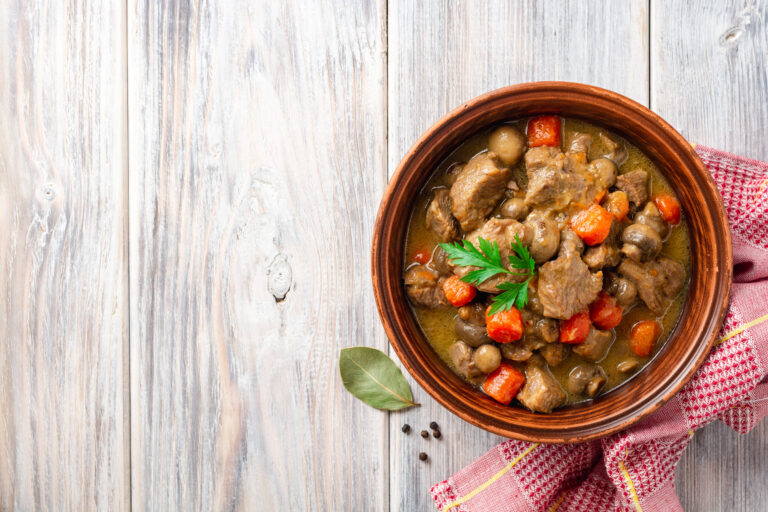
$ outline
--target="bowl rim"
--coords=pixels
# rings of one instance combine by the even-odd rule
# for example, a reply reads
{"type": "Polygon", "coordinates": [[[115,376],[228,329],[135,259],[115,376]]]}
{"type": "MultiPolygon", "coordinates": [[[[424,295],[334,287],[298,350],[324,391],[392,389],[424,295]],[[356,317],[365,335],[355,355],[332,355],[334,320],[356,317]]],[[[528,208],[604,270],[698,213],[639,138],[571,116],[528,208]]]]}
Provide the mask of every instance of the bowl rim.
{"type": "MultiPolygon", "coordinates": [[[[660,408],[691,379],[710,352],[726,313],[732,281],[732,255],[731,238],[724,206],[711,175],[695,152],[692,145],[668,123],[645,106],[618,93],[594,86],[571,82],[548,81],[522,83],[493,90],[471,99],[452,110],[427,129],[405,154],[389,180],[379,207],[374,227],[371,253],[372,279],[377,308],[388,338],[403,365],[422,388],[444,407],[465,421],[498,435],[529,441],[556,443],[571,443],[595,439],[615,433],[644,418],[660,408]],[[492,107],[493,103],[528,94],[544,92],[560,96],[564,102],[570,96],[592,99],[615,104],[645,121],[689,162],[692,175],[699,179],[701,191],[715,201],[708,209],[714,233],[718,240],[715,257],[718,272],[711,279],[716,292],[706,303],[709,314],[701,325],[701,338],[685,346],[687,359],[683,375],[669,375],[655,395],[644,397],[642,404],[602,423],[597,419],[592,426],[558,430],[539,430],[514,424],[509,417],[490,422],[488,414],[481,415],[472,405],[460,403],[452,396],[437,387],[438,379],[414,362],[410,349],[415,341],[410,339],[388,303],[393,294],[392,281],[386,266],[389,256],[379,249],[384,235],[390,236],[395,228],[387,221],[389,212],[394,207],[395,190],[416,171],[406,172],[414,161],[441,133],[444,139],[451,126],[473,114],[479,114],[492,107]]],[[[691,314],[690,292],[678,322],[665,344],[665,348],[672,341],[685,315],[691,314]]],[[[434,172],[434,166],[420,173],[419,191],[434,172]]],[[[496,120],[476,127],[474,132],[502,121],[496,120]]],[[[419,330],[422,343],[432,350],[423,333],[419,330]]],[[[400,278],[398,285],[403,300],[407,302],[400,278]]],[[[583,406],[589,408],[611,392],[583,406]]],[[[552,110],[540,109],[538,114],[557,113],[552,110]]],[[[449,154],[444,152],[436,158],[438,163],[449,154]]],[[[464,140],[473,134],[466,130],[461,136],[464,140]]],[[[654,364],[655,358],[644,367],[643,372],[654,364]]],[[[646,151],[629,136],[622,134],[626,138],[646,151]]],[[[676,193],[680,192],[674,183],[670,183],[676,193]]],[[[581,117],[567,113],[564,117],[581,117]]],[[[590,121],[599,126],[600,121],[590,121]]]]}

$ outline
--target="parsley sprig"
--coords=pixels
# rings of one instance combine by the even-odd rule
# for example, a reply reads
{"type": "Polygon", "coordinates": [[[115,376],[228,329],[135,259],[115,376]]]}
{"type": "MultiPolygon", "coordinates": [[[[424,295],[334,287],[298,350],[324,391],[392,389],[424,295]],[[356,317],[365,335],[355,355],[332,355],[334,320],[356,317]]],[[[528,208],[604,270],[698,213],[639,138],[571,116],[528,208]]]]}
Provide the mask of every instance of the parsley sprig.
{"type": "Polygon", "coordinates": [[[518,272],[510,270],[503,265],[497,243],[492,243],[481,237],[477,238],[479,249],[466,239],[459,242],[438,244],[448,255],[448,259],[457,266],[473,266],[478,268],[469,272],[460,279],[468,283],[477,285],[499,274],[507,274],[527,276],[526,280],[522,283],[502,282],[496,287],[503,292],[493,297],[490,314],[511,309],[513,306],[523,310],[527,302],[527,292],[528,284],[535,275],[535,263],[528,250],[521,242],[516,233],[515,242],[510,245],[514,253],[508,256],[509,264],[518,272]]]}

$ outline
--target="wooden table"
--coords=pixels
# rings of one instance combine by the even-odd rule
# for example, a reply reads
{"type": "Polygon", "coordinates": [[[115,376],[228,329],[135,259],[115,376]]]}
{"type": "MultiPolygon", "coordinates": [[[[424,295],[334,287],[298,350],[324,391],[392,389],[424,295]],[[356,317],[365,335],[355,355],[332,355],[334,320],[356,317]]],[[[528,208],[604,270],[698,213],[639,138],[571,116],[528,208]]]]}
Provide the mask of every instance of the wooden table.
{"type": "MultiPolygon", "coordinates": [[[[691,140],[768,161],[768,3],[665,0],[496,2],[401,1],[76,1],[8,0],[0,6],[0,374],[0,510],[432,510],[427,489],[501,441],[451,416],[412,383],[420,408],[390,415],[368,408],[344,392],[336,369],[339,349],[358,344],[389,350],[372,299],[369,260],[372,224],[387,178],[414,139],[448,110],[485,91],[517,82],[551,79],[585,82],[613,89],[653,108],[691,140]],[[445,439],[428,441],[399,431],[405,421],[419,430],[433,420],[440,422],[445,439]],[[432,457],[426,465],[415,457],[423,449],[432,457]]],[[[768,430],[765,423],[743,437],[716,423],[697,433],[681,464],[676,485],[687,510],[767,510],[768,430]]]]}

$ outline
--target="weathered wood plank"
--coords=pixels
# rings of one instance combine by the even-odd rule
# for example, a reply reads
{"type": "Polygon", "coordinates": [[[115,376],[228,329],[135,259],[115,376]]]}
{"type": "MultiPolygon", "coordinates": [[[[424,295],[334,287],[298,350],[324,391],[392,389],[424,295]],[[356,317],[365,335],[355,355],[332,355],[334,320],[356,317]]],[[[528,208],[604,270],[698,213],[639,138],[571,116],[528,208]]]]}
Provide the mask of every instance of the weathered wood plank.
{"type": "Polygon", "coordinates": [[[135,510],[380,510],[388,507],[388,415],[366,407],[345,392],[338,377],[337,360],[340,348],[362,344],[385,349],[387,343],[379,323],[370,286],[369,250],[373,219],[386,178],[385,2],[236,2],[129,2],[131,283],[132,499],[135,510]]]}
{"type": "MultiPolygon", "coordinates": [[[[691,140],[761,160],[768,160],[768,140],[765,136],[765,122],[768,117],[768,32],[766,25],[768,2],[749,3],[729,1],[703,4],[669,0],[651,0],[651,106],[691,140]]],[[[685,510],[709,511],[730,510],[763,510],[768,502],[768,462],[765,457],[768,447],[768,426],[763,422],[747,436],[741,436],[718,422],[699,431],[684,454],[677,473],[677,486],[685,510]]]]}
{"type": "Polygon", "coordinates": [[[34,2],[13,0],[0,4],[0,153],[0,383],[0,510],[124,510],[129,507],[128,358],[126,219],[126,128],[125,5],[121,2],[34,2]]]}
{"type": "MultiPolygon", "coordinates": [[[[489,90],[514,83],[537,80],[566,80],[583,82],[610,88],[647,104],[648,93],[647,9],[645,1],[615,2],[479,2],[453,3],[440,1],[415,2],[389,1],[389,110],[389,171],[393,171],[402,155],[421,133],[446,112],[468,99],[489,90]]],[[[419,408],[390,415],[390,510],[431,510],[429,486],[467,465],[501,440],[452,416],[412,383],[416,398],[424,404],[419,408]],[[425,441],[417,433],[434,419],[442,426],[443,439],[425,441]],[[398,428],[406,421],[417,431],[405,437],[398,428]],[[422,449],[432,457],[428,464],[420,463],[416,456],[422,449]]]]}

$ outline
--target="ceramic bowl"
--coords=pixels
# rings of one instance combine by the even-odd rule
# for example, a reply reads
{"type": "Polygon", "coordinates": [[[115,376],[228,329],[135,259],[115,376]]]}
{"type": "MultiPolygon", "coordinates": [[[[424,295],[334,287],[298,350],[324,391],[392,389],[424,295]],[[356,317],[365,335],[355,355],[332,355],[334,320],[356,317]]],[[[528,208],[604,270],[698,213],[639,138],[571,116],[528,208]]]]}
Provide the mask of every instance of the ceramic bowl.
{"type": "Polygon", "coordinates": [[[450,411],[468,422],[499,435],[536,442],[563,443],[586,441],[617,432],[657,410],[690,379],[710,351],[726,311],[732,278],[732,258],[730,232],[720,196],[709,173],[689,143],[663,119],[642,105],[614,92],[582,84],[559,82],[539,82],[516,85],[492,91],[467,102],[445,116],[422,135],[402,159],[384,194],[375,224],[372,251],[372,278],[378,309],[389,339],[404,367],[427,392],[450,411]],[[404,247],[411,206],[436,166],[456,147],[475,133],[500,122],[539,114],[551,114],[582,119],[620,134],[646,154],[666,176],[686,213],[691,245],[691,273],[687,299],[678,323],[665,344],[650,363],[626,383],[594,400],[558,409],[549,414],[538,414],[519,407],[501,405],[461,379],[440,359],[427,342],[408,304],[402,280],[404,247]]]}

